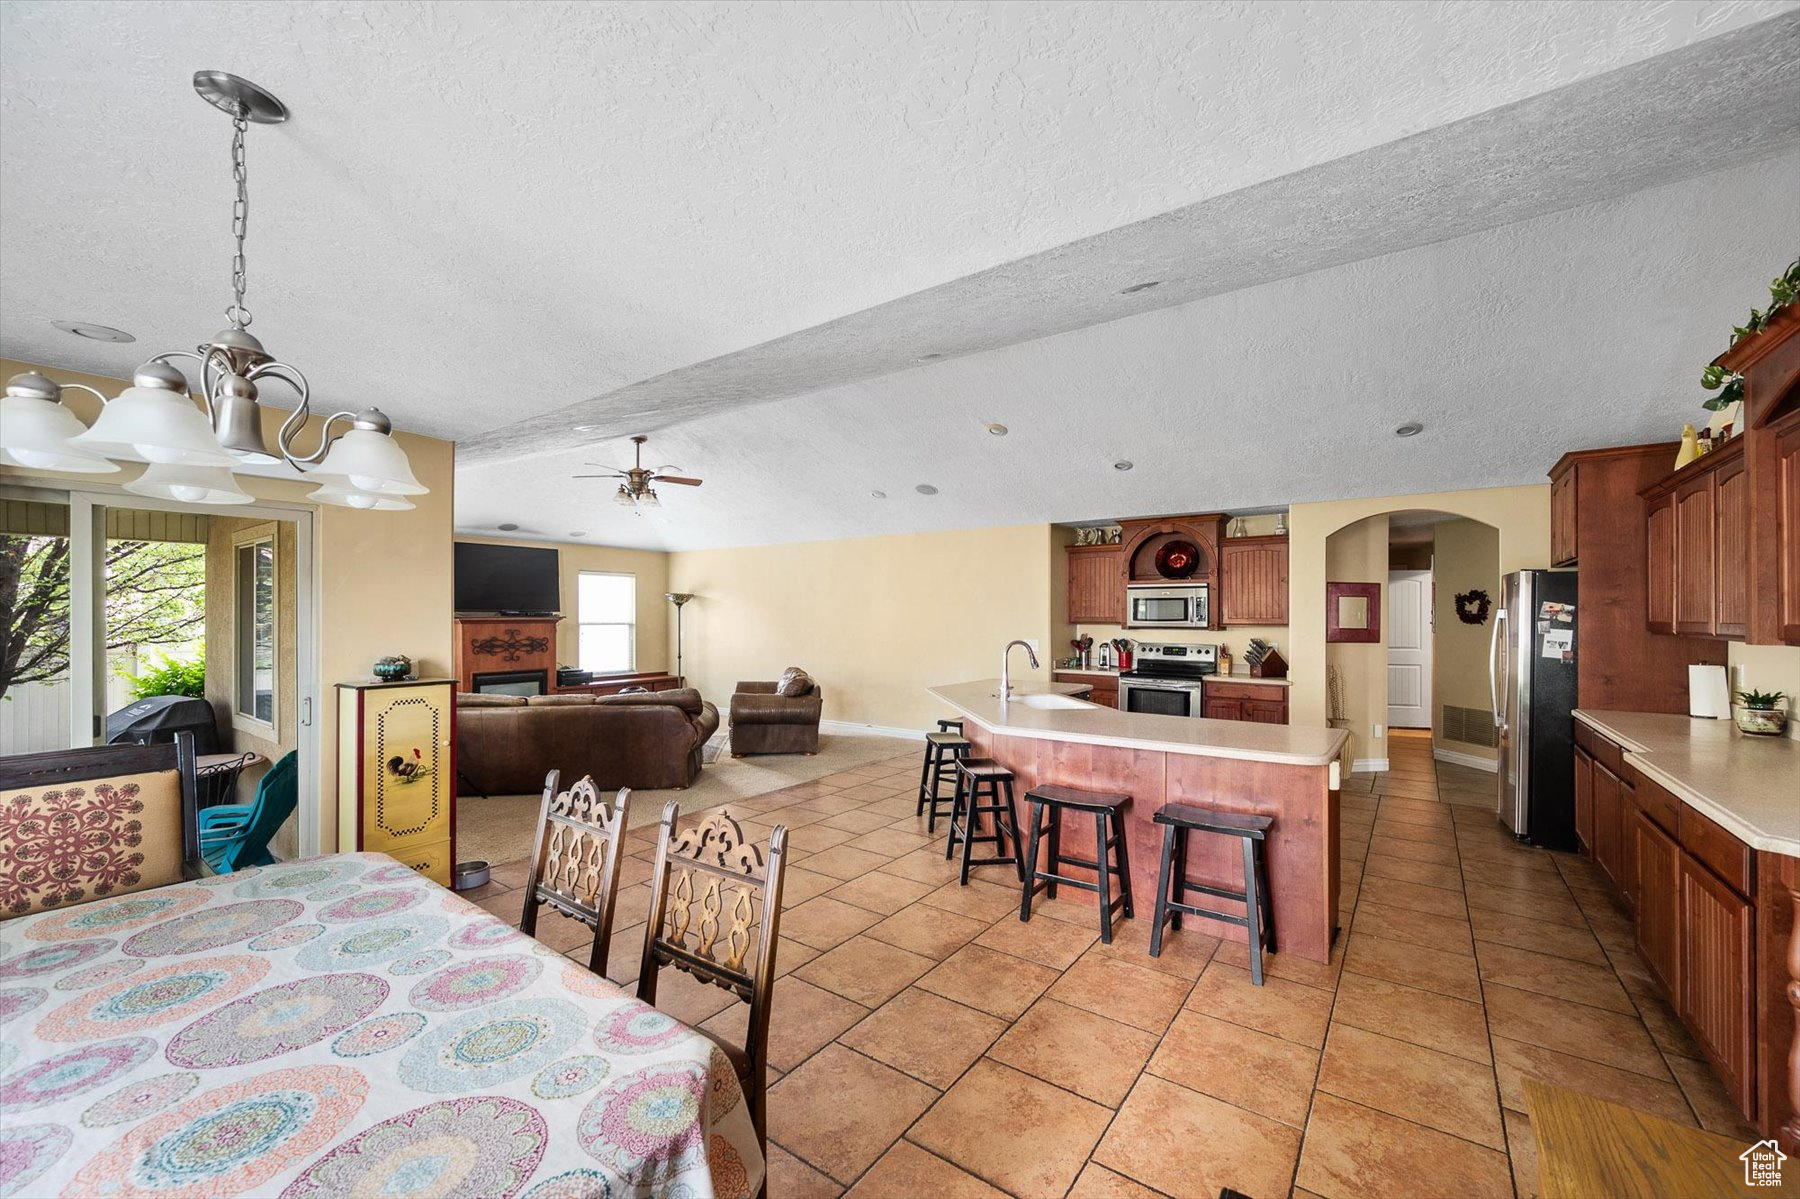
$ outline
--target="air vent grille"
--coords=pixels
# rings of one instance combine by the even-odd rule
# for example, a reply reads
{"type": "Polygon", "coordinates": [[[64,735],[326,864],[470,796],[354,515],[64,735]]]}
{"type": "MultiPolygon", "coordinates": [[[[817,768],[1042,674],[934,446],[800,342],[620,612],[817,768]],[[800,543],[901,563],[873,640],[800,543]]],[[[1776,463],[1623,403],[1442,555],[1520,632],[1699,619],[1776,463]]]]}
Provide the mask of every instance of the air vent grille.
{"type": "Polygon", "coordinates": [[[1486,709],[1471,708],[1445,704],[1442,708],[1442,736],[1443,740],[1484,747],[1496,746],[1495,730],[1491,713],[1486,709]]]}

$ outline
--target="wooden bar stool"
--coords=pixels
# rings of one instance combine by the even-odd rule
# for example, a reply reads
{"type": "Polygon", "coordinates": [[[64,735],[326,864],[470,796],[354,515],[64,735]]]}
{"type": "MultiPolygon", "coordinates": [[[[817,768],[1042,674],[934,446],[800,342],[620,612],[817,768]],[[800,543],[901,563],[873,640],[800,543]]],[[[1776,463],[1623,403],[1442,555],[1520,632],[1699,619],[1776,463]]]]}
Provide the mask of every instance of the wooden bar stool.
{"type": "Polygon", "coordinates": [[[1029,807],[1030,830],[1026,857],[1028,878],[1024,882],[1020,913],[1021,923],[1030,920],[1032,897],[1041,887],[1052,900],[1059,883],[1098,893],[1102,943],[1112,942],[1113,908],[1119,906],[1125,919],[1134,917],[1124,807],[1132,801],[1129,795],[1091,792],[1054,784],[1032,788],[1025,797],[1029,807]],[[1064,809],[1089,813],[1095,818],[1096,858],[1092,860],[1061,853],[1060,846],[1060,818],[1064,809]],[[1094,883],[1061,875],[1058,868],[1063,863],[1096,871],[1094,883]],[[1046,869],[1037,869],[1040,840],[1047,831],[1048,849],[1046,869]],[[1118,878],[1119,896],[1113,899],[1111,881],[1118,878]]]}
{"type": "Polygon", "coordinates": [[[1266,836],[1273,823],[1272,817],[1218,810],[1186,803],[1166,803],[1155,813],[1154,822],[1164,826],[1150,954],[1159,958],[1164,924],[1179,929],[1182,913],[1219,920],[1246,928],[1253,985],[1263,984],[1262,951],[1276,952],[1271,903],[1267,881],[1266,836]],[[1187,835],[1191,831],[1239,837],[1243,847],[1244,892],[1239,892],[1186,881],[1187,835]],[[1246,913],[1239,917],[1187,904],[1186,892],[1198,892],[1246,904],[1246,913]]]}
{"type": "MultiPolygon", "coordinates": [[[[955,762],[971,753],[972,743],[960,733],[960,727],[958,732],[941,731],[925,734],[925,751],[916,814],[928,814],[928,832],[935,835],[935,824],[943,805],[949,804],[954,810],[955,762]],[[952,785],[952,796],[942,795],[942,784],[947,776],[952,785]]],[[[961,723],[953,721],[939,721],[940,726],[961,723]]]]}
{"type": "Polygon", "coordinates": [[[971,865],[1013,864],[1019,880],[1024,882],[1025,870],[1014,807],[1013,774],[1008,768],[990,759],[965,758],[955,759],[956,786],[945,857],[950,860],[960,841],[961,855],[960,885],[967,885],[971,865]],[[972,858],[971,849],[975,842],[990,843],[996,847],[994,857],[972,858]],[[992,818],[993,832],[981,832],[981,818],[984,814],[992,818]]]}
{"type": "Polygon", "coordinates": [[[964,733],[964,722],[960,719],[939,719],[937,723],[939,732],[953,732],[960,735],[964,733]]]}

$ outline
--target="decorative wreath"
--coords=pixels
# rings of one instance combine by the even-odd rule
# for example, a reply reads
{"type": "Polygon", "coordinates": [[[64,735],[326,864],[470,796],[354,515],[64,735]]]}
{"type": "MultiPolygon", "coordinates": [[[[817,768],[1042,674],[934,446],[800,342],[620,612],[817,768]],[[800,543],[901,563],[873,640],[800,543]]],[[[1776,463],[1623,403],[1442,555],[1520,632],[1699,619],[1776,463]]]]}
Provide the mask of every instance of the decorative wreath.
{"type": "Polygon", "coordinates": [[[1455,595],[1455,606],[1459,620],[1466,624],[1479,625],[1486,623],[1491,607],[1491,599],[1487,592],[1477,589],[1455,595]]]}

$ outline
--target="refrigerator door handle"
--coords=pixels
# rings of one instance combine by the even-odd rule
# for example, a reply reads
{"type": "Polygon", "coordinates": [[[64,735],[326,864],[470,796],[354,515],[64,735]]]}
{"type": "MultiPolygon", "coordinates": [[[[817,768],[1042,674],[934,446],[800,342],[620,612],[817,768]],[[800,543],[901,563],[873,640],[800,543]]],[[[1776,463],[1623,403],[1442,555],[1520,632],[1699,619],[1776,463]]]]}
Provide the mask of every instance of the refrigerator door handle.
{"type": "Polygon", "coordinates": [[[1494,725],[1498,730],[1503,724],[1500,697],[1501,678],[1498,658],[1499,648],[1503,643],[1501,629],[1506,620],[1506,608],[1500,608],[1496,610],[1491,636],[1489,662],[1490,684],[1490,702],[1494,725]]]}

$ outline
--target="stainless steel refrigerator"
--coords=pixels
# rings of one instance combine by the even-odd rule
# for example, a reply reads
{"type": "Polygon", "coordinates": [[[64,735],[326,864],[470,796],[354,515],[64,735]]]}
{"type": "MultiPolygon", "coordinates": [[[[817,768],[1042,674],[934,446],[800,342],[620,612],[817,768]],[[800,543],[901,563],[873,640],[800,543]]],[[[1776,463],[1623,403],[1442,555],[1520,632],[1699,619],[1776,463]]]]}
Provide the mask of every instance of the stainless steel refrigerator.
{"type": "Polygon", "coordinates": [[[1576,850],[1573,790],[1573,709],[1577,706],[1576,659],[1580,651],[1576,572],[1527,569],[1504,577],[1502,599],[1494,617],[1490,649],[1490,687],[1498,745],[1498,816],[1522,842],[1553,849],[1576,850]]]}

